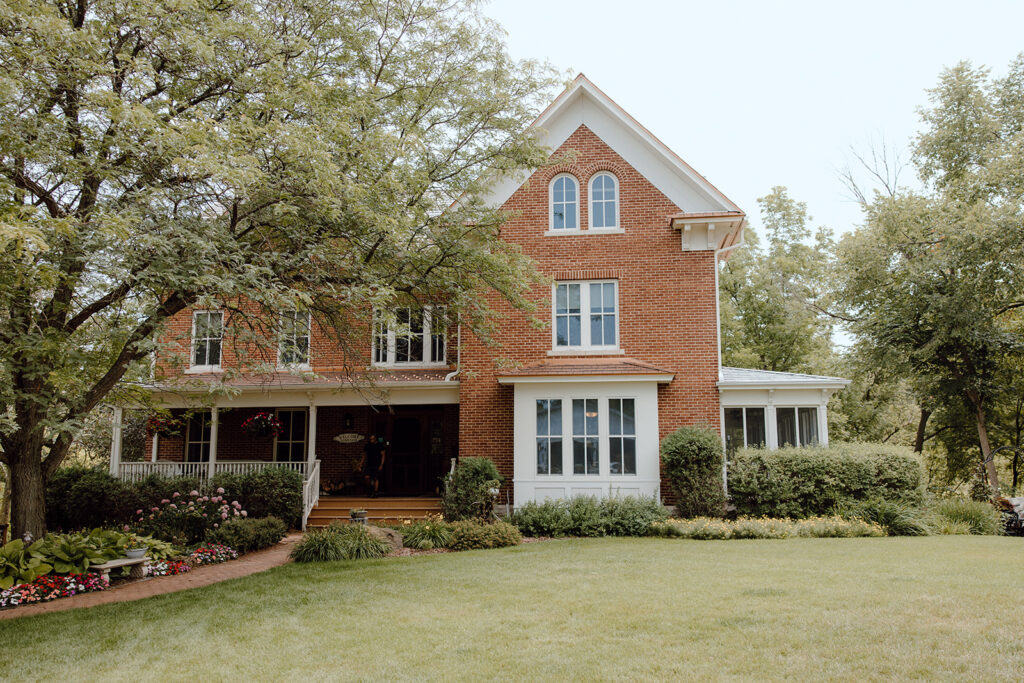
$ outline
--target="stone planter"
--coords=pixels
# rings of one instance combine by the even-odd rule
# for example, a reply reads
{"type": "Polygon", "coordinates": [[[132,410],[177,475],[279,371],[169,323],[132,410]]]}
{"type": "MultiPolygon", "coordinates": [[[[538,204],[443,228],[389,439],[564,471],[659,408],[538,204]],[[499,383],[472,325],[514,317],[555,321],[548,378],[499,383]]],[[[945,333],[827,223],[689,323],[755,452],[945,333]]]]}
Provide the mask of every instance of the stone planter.
{"type": "Polygon", "coordinates": [[[140,559],[145,556],[147,549],[146,547],[140,548],[126,549],[125,554],[128,559],[140,559]]]}

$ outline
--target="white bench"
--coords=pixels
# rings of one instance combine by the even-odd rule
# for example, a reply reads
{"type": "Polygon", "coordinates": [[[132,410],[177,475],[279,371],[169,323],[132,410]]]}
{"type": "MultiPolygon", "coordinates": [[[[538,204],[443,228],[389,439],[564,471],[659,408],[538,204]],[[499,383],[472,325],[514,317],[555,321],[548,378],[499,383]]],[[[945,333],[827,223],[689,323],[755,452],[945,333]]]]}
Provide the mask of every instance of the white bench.
{"type": "Polygon", "coordinates": [[[110,570],[127,566],[131,567],[129,576],[133,579],[139,579],[144,578],[146,566],[151,562],[147,557],[140,558],[121,558],[108,561],[104,563],[90,566],[90,571],[98,571],[109,580],[109,574],[110,570]]]}

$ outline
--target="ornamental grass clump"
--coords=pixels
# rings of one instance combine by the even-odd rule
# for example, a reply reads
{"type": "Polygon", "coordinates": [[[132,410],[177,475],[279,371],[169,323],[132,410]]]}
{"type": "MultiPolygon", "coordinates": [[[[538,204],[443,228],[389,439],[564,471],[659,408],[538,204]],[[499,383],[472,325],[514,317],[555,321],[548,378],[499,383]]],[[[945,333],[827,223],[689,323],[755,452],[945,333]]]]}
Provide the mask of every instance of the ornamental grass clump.
{"type": "Polygon", "coordinates": [[[420,550],[426,550],[444,548],[448,546],[452,538],[452,534],[449,524],[439,516],[428,516],[427,518],[414,522],[408,521],[398,529],[402,534],[403,546],[420,550]]]}
{"type": "Polygon", "coordinates": [[[347,559],[346,547],[341,535],[330,529],[317,529],[306,532],[301,540],[295,545],[290,554],[291,558],[296,562],[301,563],[338,561],[347,559]]]}
{"type": "Polygon", "coordinates": [[[1004,528],[1001,514],[995,507],[986,501],[977,501],[955,498],[940,501],[934,506],[934,511],[942,524],[958,523],[970,526],[970,533],[976,535],[999,535],[1004,532],[1004,528]]]}
{"type": "Polygon", "coordinates": [[[841,515],[849,519],[859,519],[875,523],[884,528],[889,536],[926,536],[934,533],[931,515],[918,506],[898,501],[875,498],[863,502],[850,504],[841,509],[841,515]]]}

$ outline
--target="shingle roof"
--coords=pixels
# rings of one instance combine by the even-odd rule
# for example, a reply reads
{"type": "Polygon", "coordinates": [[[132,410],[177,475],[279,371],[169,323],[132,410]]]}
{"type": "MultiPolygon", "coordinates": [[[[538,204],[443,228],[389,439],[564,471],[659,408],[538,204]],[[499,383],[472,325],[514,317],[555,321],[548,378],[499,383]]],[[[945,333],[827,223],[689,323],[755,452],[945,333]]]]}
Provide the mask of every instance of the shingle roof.
{"type": "Polygon", "coordinates": [[[581,376],[598,375],[672,375],[671,371],[662,369],[648,363],[630,358],[583,357],[585,358],[552,358],[526,365],[516,369],[498,373],[503,377],[581,376]]]}
{"type": "Polygon", "coordinates": [[[851,380],[839,377],[739,368],[728,367],[722,366],[721,371],[721,379],[718,386],[768,385],[789,386],[806,386],[813,387],[826,385],[835,386],[846,386],[851,380]]]}

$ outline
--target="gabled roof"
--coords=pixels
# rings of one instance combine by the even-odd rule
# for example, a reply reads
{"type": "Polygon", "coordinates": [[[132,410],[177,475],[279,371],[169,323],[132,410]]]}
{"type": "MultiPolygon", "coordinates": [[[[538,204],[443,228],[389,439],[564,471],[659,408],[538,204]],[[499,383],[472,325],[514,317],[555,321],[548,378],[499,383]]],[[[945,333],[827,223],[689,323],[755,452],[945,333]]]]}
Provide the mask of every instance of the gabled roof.
{"type": "MultiPolygon", "coordinates": [[[[541,142],[555,150],[582,125],[586,126],[686,213],[712,213],[743,214],[742,210],[583,75],[579,74],[566,89],[544,110],[532,125],[541,131],[541,142]]],[[[493,205],[503,204],[526,181],[525,176],[503,178],[495,184],[486,201],[493,205]]]]}
{"type": "Polygon", "coordinates": [[[739,388],[830,388],[837,389],[842,388],[850,384],[851,380],[837,377],[773,371],[729,367],[723,366],[720,371],[720,379],[718,386],[724,388],[734,387],[739,388]]]}
{"type": "Polygon", "coordinates": [[[644,380],[663,382],[671,381],[673,373],[646,362],[630,358],[583,357],[581,358],[552,358],[525,365],[519,368],[500,373],[498,377],[499,383],[511,383],[531,378],[544,378],[550,381],[569,381],[588,377],[610,379],[634,378],[644,380]]]}

